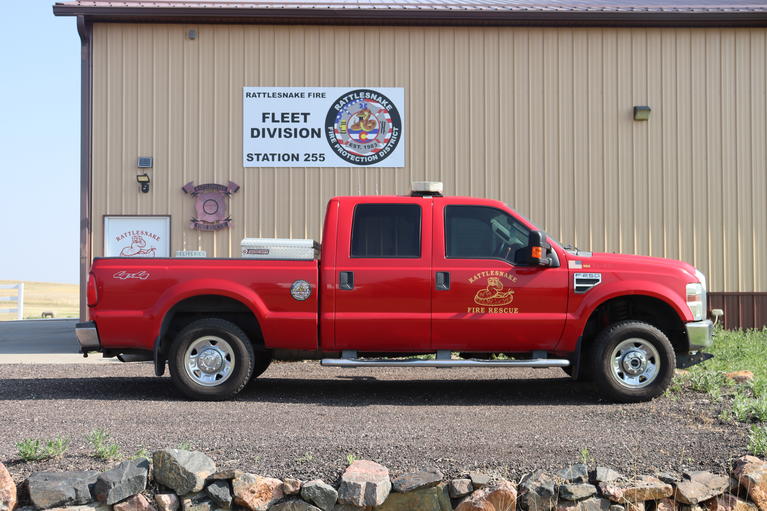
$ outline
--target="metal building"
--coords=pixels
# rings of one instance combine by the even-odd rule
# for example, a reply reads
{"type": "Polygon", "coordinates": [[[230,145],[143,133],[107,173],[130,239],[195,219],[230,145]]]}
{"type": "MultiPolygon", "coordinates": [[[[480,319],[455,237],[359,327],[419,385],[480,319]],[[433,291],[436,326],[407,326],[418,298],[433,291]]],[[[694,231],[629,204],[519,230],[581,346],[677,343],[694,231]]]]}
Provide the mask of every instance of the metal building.
{"type": "Polygon", "coordinates": [[[208,257],[238,257],[242,237],[320,237],[325,202],[332,196],[350,194],[405,194],[414,180],[444,181],[447,194],[499,198],[535,221],[555,237],[583,248],[677,258],[693,263],[708,275],[713,306],[725,306],[728,326],[760,326],[767,323],[767,177],[767,1],[607,1],[563,0],[533,3],[514,0],[381,0],[326,2],[320,0],[231,2],[125,0],[116,2],[82,0],[54,4],[55,15],[76,17],[82,44],[82,275],[85,280],[91,258],[103,255],[105,216],[169,216],[169,251],[204,251],[208,257]],[[398,87],[404,90],[404,167],[244,167],[243,162],[243,87],[398,87]],[[184,185],[231,182],[241,188],[229,198],[231,224],[220,230],[206,231],[189,227],[196,208],[184,185]],[[137,175],[149,178],[148,193],[142,193],[137,175]],[[150,168],[138,168],[138,157],[152,157],[150,168]]]}

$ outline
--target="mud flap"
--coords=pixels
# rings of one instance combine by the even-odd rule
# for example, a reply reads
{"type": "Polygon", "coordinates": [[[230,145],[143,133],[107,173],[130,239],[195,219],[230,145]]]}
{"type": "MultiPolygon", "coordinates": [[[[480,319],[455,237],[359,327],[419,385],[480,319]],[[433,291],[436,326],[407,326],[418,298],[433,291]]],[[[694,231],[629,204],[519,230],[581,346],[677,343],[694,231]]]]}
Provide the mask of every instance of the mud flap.
{"type": "Polygon", "coordinates": [[[701,352],[690,354],[691,353],[683,354],[676,354],[676,369],[685,369],[703,362],[712,358],[715,358],[713,354],[701,352]]]}
{"type": "Polygon", "coordinates": [[[166,367],[166,362],[165,358],[161,356],[160,349],[160,339],[159,336],[154,345],[153,352],[155,374],[158,378],[164,375],[166,367]]]}

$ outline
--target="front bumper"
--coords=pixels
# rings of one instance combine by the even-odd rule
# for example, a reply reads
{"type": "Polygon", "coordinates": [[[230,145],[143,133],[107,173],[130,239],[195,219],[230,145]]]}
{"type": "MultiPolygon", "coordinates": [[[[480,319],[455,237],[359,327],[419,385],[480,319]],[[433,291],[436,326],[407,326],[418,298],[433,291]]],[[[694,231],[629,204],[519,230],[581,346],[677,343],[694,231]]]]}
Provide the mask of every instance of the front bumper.
{"type": "Polygon", "coordinates": [[[689,343],[689,351],[692,352],[697,351],[709,347],[713,344],[713,335],[714,325],[712,321],[708,319],[700,321],[687,323],[685,324],[689,343]]]}
{"type": "Polygon", "coordinates": [[[75,333],[81,348],[80,350],[82,353],[86,353],[94,351],[99,351],[101,347],[100,342],[95,322],[91,321],[89,322],[77,323],[75,329],[75,333]]]}

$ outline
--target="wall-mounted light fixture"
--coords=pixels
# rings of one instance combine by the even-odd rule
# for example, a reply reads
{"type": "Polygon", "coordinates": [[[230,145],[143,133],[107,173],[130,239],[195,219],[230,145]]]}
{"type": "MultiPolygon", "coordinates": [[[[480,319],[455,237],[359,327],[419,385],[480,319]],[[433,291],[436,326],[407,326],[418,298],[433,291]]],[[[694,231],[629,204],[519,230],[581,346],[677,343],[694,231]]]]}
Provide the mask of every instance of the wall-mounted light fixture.
{"type": "Polygon", "coordinates": [[[633,106],[633,117],[635,121],[645,121],[649,120],[651,112],[651,107],[647,106],[633,106]]]}
{"type": "Polygon", "coordinates": [[[148,193],[150,190],[150,178],[148,174],[145,173],[137,175],[137,182],[139,183],[141,192],[144,193],[148,193]]]}
{"type": "Polygon", "coordinates": [[[189,29],[186,34],[188,39],[190,40],[194,40],[197,39],[198,33],[196,29],[189,29]]]}

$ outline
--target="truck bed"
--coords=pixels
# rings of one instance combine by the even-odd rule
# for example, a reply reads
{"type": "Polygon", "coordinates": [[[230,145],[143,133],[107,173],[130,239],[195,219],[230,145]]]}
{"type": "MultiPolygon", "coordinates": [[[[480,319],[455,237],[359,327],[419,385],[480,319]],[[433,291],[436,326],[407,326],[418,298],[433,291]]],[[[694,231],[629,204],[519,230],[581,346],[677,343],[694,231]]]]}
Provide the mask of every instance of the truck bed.
{"type": "Polygon", "coordinates": [[[224,308],[235,300],[248,307],[258,320],[265,347],[270,348],[316,349],[318,340],[318,261],[230,259],[224,258],[96,258],[92,268],[98,300],[97,305],[90,308],[90,319],[98,324],[103,349],[116,350],[127,348],[134,350],[152,350],[163,326],[163,318],[171,317],[174,308],[183,309],[186,314],[193,314],[195,303],[205,304],[204,309],[208,311],[211,305],[221,304],[224,308]],[[291,297],[291,286],[301,279],[311,285],[311,295],[303,301],[291,297]]]}

